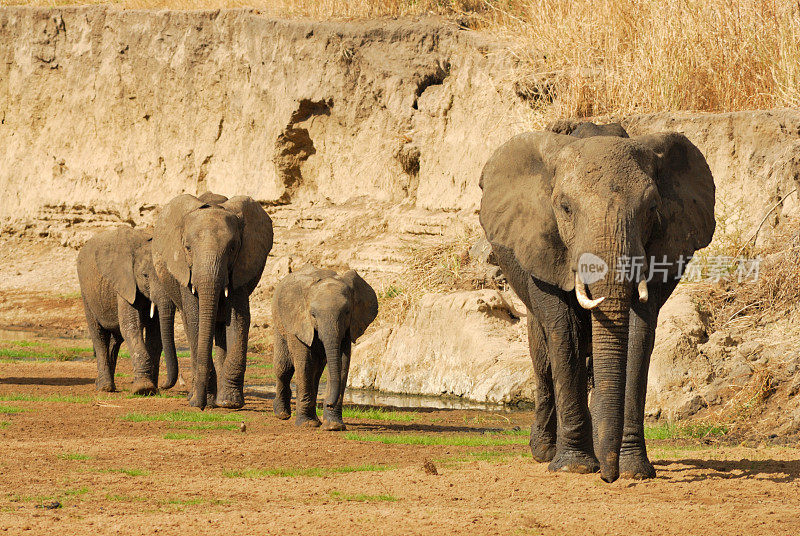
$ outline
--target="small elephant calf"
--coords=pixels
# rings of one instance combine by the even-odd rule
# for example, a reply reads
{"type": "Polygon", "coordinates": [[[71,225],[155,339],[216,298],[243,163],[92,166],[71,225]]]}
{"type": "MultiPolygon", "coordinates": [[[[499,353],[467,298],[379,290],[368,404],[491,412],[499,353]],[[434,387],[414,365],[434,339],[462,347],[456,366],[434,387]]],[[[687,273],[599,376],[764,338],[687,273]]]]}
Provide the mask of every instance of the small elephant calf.
{"type": "Polygon", "coordinates": [[[162,388],[172,388],[178,379],[178,367],[173,332],[175,308],[167,297],[154,270],[151,252],[151,237],[144,232],[128,227],[122,227],[99,233],[86,242],[80,251],[77,260],[77,269],[87,322],[97,361],[98,374],[96,384],[97,390],[111,392],[116,390],[114,376],[119,348],[123,341],[127,341],[132,360],[134,375],[132,391],[136,394],[152,394],[157,391],[160,354],[164,348],[168,378],[162,388]]]}
{"type": "Polygon", "coordinates": [[[352,342],[361,336],[378,314],[377,293],[352,269],[340,275],[330,270],[318,269],[309,264],[300,270],[285,277],[276,286],[273,299],[274,351],[274,368],[277,381],[274,413],[280,419],[289,419],[291,414],[291,395],[290,380],[297,371],[297,413],[296,424],[317,427],[321,425],[323,430],[345,430],[342,415],[343,396],[347,381],[352,342]],[[324,403],[322,423],[316,416],[316,405],[319,383],[326,361],[328,368],[328,391],[324,403]]]}

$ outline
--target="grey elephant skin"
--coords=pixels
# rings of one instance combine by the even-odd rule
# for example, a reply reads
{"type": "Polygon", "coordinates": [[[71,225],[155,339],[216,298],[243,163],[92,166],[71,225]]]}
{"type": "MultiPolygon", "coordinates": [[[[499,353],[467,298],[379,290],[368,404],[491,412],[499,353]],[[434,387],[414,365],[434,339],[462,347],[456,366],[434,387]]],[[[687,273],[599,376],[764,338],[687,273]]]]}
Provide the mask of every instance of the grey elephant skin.
{"type": "Polygon", "coordinates": [[[339,275],[335,271],[319,269],[308,265],[285,277],[276,285],[272,305],[274,336],[274,370],[277,380],[274,414],[281,419],[289,419],[291,414],[291,395],[290,380],[297,373],[297,411],[296,424],[315,427],[320,426],[325,430],[345,430],[342,415],[343,396],[347,381],[352,343],[361,336],[378,314],[377,293],[353,269],[339,275]],[[322,423],[316,416],[316,404],[319,384],[326,362],[328,369],[328,390],[324,402],[322,423]]]}
{"type": "Polygon", "coordinates": [[[272,222],[259,203],[246,195],[229,198],[208,192],[199,197],[187,194],[179,195],[164,206],[155,224],[153,242],[153,262],[158,276],[175,306],[180,310],[190,348],[193,378],[190,390],[189,405],[203,409],[207,405],[237,409],[244,405],[243,389],[250,320],[249,297],[259,282],[273,241],[272,222]]]}
{"type": "Polygon", "coordinates": [[[704,156],[685,136],[673,132],[631,138],[601,135],[581,138],[549,132],[531,132],[515,136],[496,151],[484,167],[480,182],[482,193],[480,220],[508,282],[528,308],[528,334],[536,384],[536,412],[529,443],[535,460],[550,463],[549,469],[591,473],[599,467],[603,480],[610,482],[620,477],[644,478],[656,476],[647,456],[643,424],[647,375],[659,310],[674,289],[686,260],[697,250],[710,244],[714,230],[715,185],[704,156]],[[594,282],[578,277],[579,260],[584,253],[592,253],[608,265],[606,276],[594,282]],[[647,283],[648,266],[643,266],[640,277],[625,278],[625,258],[659,262],[659,275],[647,283]],[[587,357],[592,357],[593,388],[591,415],[587,403],[587,357]]]}
{"type": "Polygon", "coordinates": [[[175,309],[154,271],[151,252],[151,237],[149,233],[127,227],[101,232],[87,241],[78,254],[77,269],[89,332],[92,339],[98,370],[96,385],[98,390],[111,392],[116,390],[114,375],[121,342],[128,341],[134,372],[132,391],[137,394],[151,394],[157,391],[160,355],[163,347],[168,378],[160,387],[167,389],[175,385],[178,377],[178,369],[173,330],[175,309]]]}

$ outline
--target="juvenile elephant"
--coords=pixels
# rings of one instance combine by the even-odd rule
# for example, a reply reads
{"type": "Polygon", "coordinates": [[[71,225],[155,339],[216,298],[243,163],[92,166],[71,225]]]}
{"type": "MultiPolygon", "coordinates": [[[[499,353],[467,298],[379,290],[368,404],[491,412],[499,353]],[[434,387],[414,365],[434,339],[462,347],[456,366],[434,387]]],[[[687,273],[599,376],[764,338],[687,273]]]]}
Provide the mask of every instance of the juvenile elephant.
{"type": "Polygon", "coordinates": [[[155,225],[153,243],[153,260],[156,272],[171,300],[181,313],[191,352],[193,380],[190,392],[190,405],[203,409],[207,405],[238,409],[244,405],[243,389],[250,318],[249,297],[259,282],[273,241],[272,222],[259,203],[247,196],[239,196],[229,199],[216,194],[206,193],[200,198],[185,194],[176,197],[164,207],[155,225]],[[212,342],[215,347],[212,363],[212,342]]]}
{"type": "Polygon", "coordinates": [[[130,349],[134,373],[133,392],[139,394],[151,394],[157,391],[160,357],[163,347],[168,378],[161,387],[167,389],[173,387],[179,377],[173,331],[175,309],[155,274],[151,252],[151,237],[144,232],[128,227],[122,227],[95,235],[82,247],[77,259],[77,268],[87,322],[97,362],[98,372],[96,386],[99,391],[116,391],[114,376],[119,347],[126,340],[130,349]]]}
{"type": "Polygon", "coordinates": [[[710,242],[714,231],[715,188],[711,172],[701,152],[682,134],[666,133],[634,137],[597,136],[581,138],[548,132],[530,132],[514,137],[495,152],[483,169],[480,182],[483,193],[479,218],[507,280],[528,308],[529,344],[537,381],[536,414],[531,433],[531,450],[536,461],[549,461],[551,470],[590,472],[600,469],[603,480],[611,482],[620,476],[639,478],[656,476],[647,457],[643,425],[648,366],[653,347],[658,311],[674,289],[690,255],[710,242]],[[587,407],[587,354],[592,353],[594,386],[591,416],[587,407]]]}
{"type": "Polygon", "coordinates": [[[291,414],[291,395],[290,380],[297,371],[297,425],[320,426],[325,430],[345,430],[342,415],[343,396],[347,381],[352,343],[361,336],[379,312],[376,292],[352,269],[338,276],[335,271],[320,269],[307,265],[302,269],[285,277],[276,285],[272,305],[274,332],[274,369],[277,380],[274,413],[280,419],[289,419],[291,414]],[[322,424],[317,417],[316,406],[319,383],[326,362],[328,367],[328,391],[324,403],[322,424]]]}

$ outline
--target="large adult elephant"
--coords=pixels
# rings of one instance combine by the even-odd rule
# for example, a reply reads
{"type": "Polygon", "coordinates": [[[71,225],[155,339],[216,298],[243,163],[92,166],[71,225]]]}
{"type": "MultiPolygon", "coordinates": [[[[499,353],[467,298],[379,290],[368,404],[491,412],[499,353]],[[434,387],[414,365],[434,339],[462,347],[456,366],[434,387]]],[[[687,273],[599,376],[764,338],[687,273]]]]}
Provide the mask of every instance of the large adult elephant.
{"type": "Polygon", "coordinates": [[[634,478],[655,477],[655,470],[647,458],[643,424],[647,376],[658,312],[676,285],[686,261],[697,250],[709,244],[714,232],[715,185],[703,154],[682,134],[666,133],[628,138],[610,136],[576,137],[547,132],[530,132],[514,137],[495,152],[483,169],[480,183],[483,193],[479,218],[509,283],[528,308],[529,341],[537,386],[535,421],[531,430],[531,452],[537,461],[550,461],[549,469],[591,473],[599,467],[603,481],[612,482],[621,475],[634,478]],[[587,405],[586,357],[592,354],[594,383],[591,417],[587,405]],[[628,269],[644,261],[639,277],[628,269]]]}
{"type": "Polygon", "coordinates": [[[249,297],[259,282],[273,241],[272,222],[259,203],[247,196],[238,196],[230,199],[214,194],[206,193],[200,198],[187,194],[177,196],[164,207],[155,225],[153,244],[153,260],[156,271],[170,297],[181,313],[191,352],[193,380],[190,392],[190,405],[203,409],[207,405],[238,409],[244,405],[243,389],[250,318],[249,297]],[[212,362],[212,342],[215,348],[212,362]]]}
{"type": "Polygon", "coordinates": [[[159,360],[163,347],[168,378],[160,387],[166,389],[173,387],[178,378],[178,367],[173,332],[175,308],[155,273],[151,253],[151,235],[147,232],[129,227],[119,227],[96,235],[89,239],[78,254],[77,268],[88,328],[93,344],[98,370],[96,384],[97,390],[111,392],[116,390],[114,377],[118,353],[122,342],[127,340],[134,370],[132,388],[133,394],[154,394],[158,388],[159,360]]]}

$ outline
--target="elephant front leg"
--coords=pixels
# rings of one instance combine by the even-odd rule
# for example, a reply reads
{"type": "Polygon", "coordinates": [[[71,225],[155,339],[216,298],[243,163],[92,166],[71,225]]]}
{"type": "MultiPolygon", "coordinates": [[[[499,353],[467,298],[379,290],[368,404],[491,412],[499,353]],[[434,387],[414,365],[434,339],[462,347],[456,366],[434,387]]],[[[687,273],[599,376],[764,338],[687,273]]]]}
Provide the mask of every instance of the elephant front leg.
{"type": "Polygon", "coordinates": [[[550,462],[555,456],[556,451],[557,429],[554,388],[551,368],[548,361],[545,334],[541,326],[532,313],[528,312],[528,327],[529,347],[534,370],[535,392],[535,419],[531,426],[531,431],[529,443],[533,459],[538,462],[550,462]]]}
{"type": "Polygon", "coordinates": [[[631,308],[630,318],[625,406],[623,435],[620,453],[620,477],[635,479],[654,478],[657,474],[647,455],[644,434],[644,414],[649,364],[654,345],[657,317],[663,293],[660,287],[651,284],[651,298],[648,303],[635,302],[631,308]]]}
{"type": "Polygon", "coordinates": [[[250,321],[249,298],[242,290],[236,290],[230,294],[231,306],[230,321],[227,327],[222,326],[223,335],[227,341],[227,353],[223,356],[218,369],[217,394],[217,406],[232,409],[238,409],[244,406],[244,379],[246,368],[246,359],[250,321]]]}
{"type": "Polygon", "coordinates": [[[113,361],[111,356],[110,345],[112,336],[110,332],[102,327],[97,321],[86,303],[84,302],[86,316],[89,334],[92,339],[97,368],[96,389],[102,392],[112,392],[116,391],[114,376],[116,362],[115,355],[113,361]]]}
{"type": "Polygon", "coordinates": [[[148,377],[154,385],[158,386],[160,356],[163,348],[159,322],[159,318],[155,318],[149,318],[145,321],[144,330],[144,342],[147,354],[149,356],[148,361],[149,370],[148,377]]]}
{"type": "Polygon", "coordinates": [[[581,322],[569,299],[569,295],[559,289],[535,280],[530,291],[532,310],[545,333],[547,353],[553,379],[558,433],[555,454],[548,467],[552,471],[563,471],[581,473],[597,472],[600,466],[594,454],[591,433],[591,423],[587,400],[587,371],[580,338],[581,322]]]}
{"type": "Polygon", "coordinates": [[[276,378],[276,393],[273,405],[273,410],[276,417],[282,420],[288,420],[291,415],[291,388],[290,384],[294,371],[294,366],[290,356],[289,350],[286,339],[275,328],[274,333],[274,342],[273,365],[274,371],[276,378]]]}
{"type": "Polygon", "coordinates": [[[293,336],[288,341],[289,351],[293,361],[296,374],[297,393],[296,400],[297,411],[296,424],[302,426],[319,427],[321,423],[316,414],[316,399],[312,385],[316,375],[316,366],[311,354],[311,350],[293,336]]]}
{"type": "Polygon", "coordinates": [[[131,358],[134,375],[131,389],[133,394],[144,395],[151,395],[157,393],[157,382],[153,381],[153,371],[158,365],[159,356],[153,356],[148,353],[148,349],[144,339],[144,316],[148,313],[128,303],[121,296],[118,300],[118,315],[120,323],[120,330],[123,337],[127,342],[131,358]]]}

